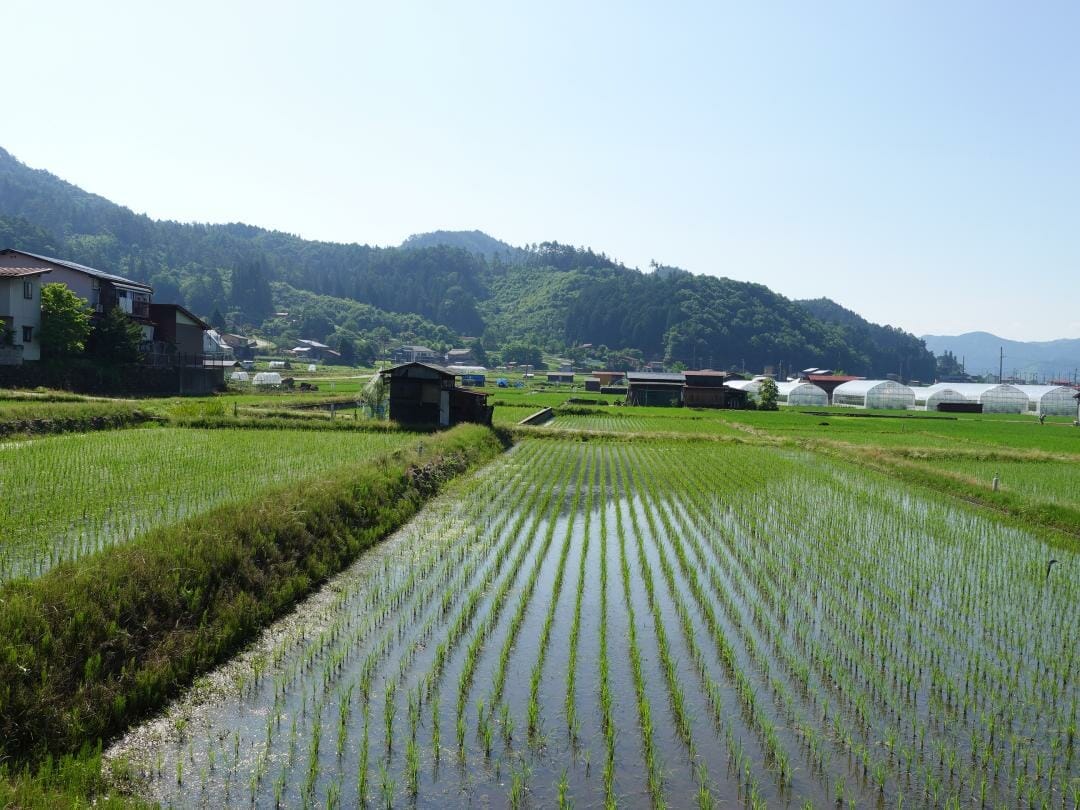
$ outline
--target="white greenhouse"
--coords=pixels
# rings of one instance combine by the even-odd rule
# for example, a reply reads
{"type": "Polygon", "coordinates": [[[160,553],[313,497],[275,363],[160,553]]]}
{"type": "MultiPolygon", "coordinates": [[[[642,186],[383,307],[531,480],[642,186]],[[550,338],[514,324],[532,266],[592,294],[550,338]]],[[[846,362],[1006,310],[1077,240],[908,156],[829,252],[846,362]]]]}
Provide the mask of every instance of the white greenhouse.
{"type": "Polygon", "coordinates": [[[1028,396],[1014,386],[1007,384],[951,383],[939,383],[928,387],[928,391],[936,391],[944,389],[950,389],[962,395],[967,401],[982,404],[984,413],[1025,413],[1028,409],[1028,396]]]}
{"type": "Polygon", "coordinates": [[[276,372],[259,372],[254,376],[253,384],[257,386],[270,386],[281,385],[282,381],[282,378],[280,374],[276,372]]]}
{"type": "Polygon", "coordinates": [[[915,395],[910,387],[890,380],[852,380],[841,384],[833,390],[832,403],[839,406],[856,407],[872,409],[903,410],[915,408],[915,395]]]}
{"type": "Polygon", "coordinates": [[[1065,386],[1041,385],[1016,385],[1013,386],[1025,394],[1029,401],[1029,410],[1040,416],[1050,416],[1057,415],[1070,416],[1075,415],[1077,411],[1076,390],[1065,386]]]}
{"type": "Polygon", "coordinates": [[[926,387],[911,387],[915,397],[916,407],[921,407],[928,411],[936,411],[938,404],[956,402],[961,403],[970,402],[964,395],[947,385],[938,388],[926,387]]]}
{"type": "Polygon", "coordinates": [[[791,406],[804,406],[821,407],[829,405],[828,396],[825,390],[816,385],[803,381],[786,381],[777,383],[778,402],[791,406]]]}
{"type": "Polygon", "coordinates": [[[234,382],[249,382],[250,378],[246,371],[239,370],[231,373],[230,380],[234,382]]]}

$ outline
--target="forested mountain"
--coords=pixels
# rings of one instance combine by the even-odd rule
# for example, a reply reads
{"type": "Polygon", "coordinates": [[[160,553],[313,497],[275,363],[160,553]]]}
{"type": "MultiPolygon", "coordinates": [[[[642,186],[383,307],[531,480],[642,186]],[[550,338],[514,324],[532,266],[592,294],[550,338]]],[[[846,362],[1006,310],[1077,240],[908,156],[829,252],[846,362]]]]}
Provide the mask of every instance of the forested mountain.
{"type": "Polygon", "coordinates": [[[488,349],[511,345],[564,353],[589,343],[600,357],[640,357],[701,367],[826,365],[869,376],[895,372],[928,380],[935,360],[917,338],[892,328],[875,326],[830,302],[793,302],[760,285],[660,266],[645,272],[626,267],[600,252],[549,242],[514,248],[479,231],[422,233],[390,248],[313,241],[244,224],[215,225],[154,220],[82,190],[45,171],[30,169],[0,148],[0,245],[64,257],[153,284],[156,300],[181,302],[203,316],[286,343],[300,336],[379,351],[399,340],[449,346],[465,336],[480,337],[488,349]]]}
{"type": "MultiPolygon", "coordinates": [[[[841,341],[846,345],[857,348],[862,356],[854,366],[863,364],[887,373],[896,373],[907,379],[916,379],[925,383],[932,382],[935,376],[935,366],[921,340],[896,327],[876,325],[827,298],[796,301],[819,320],[839,331],[841,341]]],[[[852,364],[835,363],[830,365],[852,368],[852,364]]]]}
{"type": "Polygon", "coordinates": [[[467,231],[452,231],[441,230],[432,232],[412,235],[403,242],[401,248],[412,249],[440,246],[460,248],[474,254],[479,254],[490,262],[497,257],[508,264],[523,258],[524,250],[497,239],[479,230],[467,231]]]}

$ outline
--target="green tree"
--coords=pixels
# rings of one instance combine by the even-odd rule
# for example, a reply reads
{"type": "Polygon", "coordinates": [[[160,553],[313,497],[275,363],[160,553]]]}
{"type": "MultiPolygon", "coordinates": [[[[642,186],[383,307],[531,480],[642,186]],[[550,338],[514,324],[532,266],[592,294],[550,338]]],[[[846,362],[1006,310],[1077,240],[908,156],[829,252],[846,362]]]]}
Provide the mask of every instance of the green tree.
{"type": "Polygon", "coordinates": [[[521,342],[513,342],[502,347],[501,356],[504,362],[508,363],[512,362],[522,365],[530,365],[537,369],[542,369],[546,368],[541,350],[538,346],[521,342]]]}
{"type": "Polygon", "coordinates": [[[778,390],[776,382],[772,378],[767,378],[761,381],[758,396],[758,410],[774,411],[778,409],[778,390]]]}
{"type": "Polygon", "coordinates": [[[92,329],[89,342],[93,355],[104,362],[119,364],[139,362],[141,355],[141,345],[144,339],[142,328],[118,307],[114,307],[97,320],[92,329]]]}
{"type": "Polygon", "coordinates": [[[86,301],[78,296],[62,283],[49,283],[41,287],[41,345],[43,356],[50,359],[61,359],[81,353],[84,349],[91,330],[90,314],[86,301]]]}
{"type": "Polygon", "coordinates": [[[485,347],[482,340],[478,338],[471,346],[475,360],[478,365],[484,366],[488,366],[490,361],[485,347]]]}

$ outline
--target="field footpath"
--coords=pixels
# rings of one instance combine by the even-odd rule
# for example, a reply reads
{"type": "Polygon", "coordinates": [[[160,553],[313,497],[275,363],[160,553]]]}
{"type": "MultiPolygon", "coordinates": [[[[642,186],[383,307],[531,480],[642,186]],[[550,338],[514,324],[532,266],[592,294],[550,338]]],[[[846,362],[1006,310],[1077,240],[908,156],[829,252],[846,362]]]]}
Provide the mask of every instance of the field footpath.
{"type": "Polygon", "coordinates": [[[60,566],[38,579],[13,581],[0,587],[0,762],[32,767],[48,755],[70,755],[94,746],[158,710],[201,674],[227,659],[265,627],[368,548],[405,523],[450,480],[494,458],[508,446],[507,438],[481,426],[462,426],[438,435],[420,437],[416,444],[306,482],[305,487],[275,487],[254,502],[226,506],[148,534],[130,543],[60,566]]]}

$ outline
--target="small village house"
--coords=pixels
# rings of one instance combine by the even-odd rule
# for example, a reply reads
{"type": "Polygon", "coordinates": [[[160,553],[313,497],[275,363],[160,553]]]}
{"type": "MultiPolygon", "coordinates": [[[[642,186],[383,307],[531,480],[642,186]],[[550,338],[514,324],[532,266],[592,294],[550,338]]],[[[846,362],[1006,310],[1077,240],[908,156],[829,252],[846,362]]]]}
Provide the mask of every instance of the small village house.
{"type": "Polygon", "coordinates": [[[404,425],[449,427],[462,422],[472,422],[491,425],[493,407],[487,405],[487,394],[458,388],[455,384],[455,374],[445,367],[421,362],[409,362],[381,371],[383,378],[389,382],[389,398],[390,418],[404,425]]]}
{"type": "Polygon", "coordinates": [[[558,371],[556,372],[548,372],[546,378],[549,383],[562,384],[573,384],[575,376],[572,371],[558,371]]]}
{"type": "Polygon", "coordinates": [[[327,344],[315,340],[307,339],[299,339],[296,346],[289,353],[295,357],[312,361],[332,361],[340,360],[340,353],[331,349],[327,344]]]}
{"type": "Polygon", "coordinates": [[[149,312],[153,290],[151,286],[73,262],[38,255],[8,248],[0,251],[0,266],[23,266],[27,268],[42,268],[50,271],[47,283],[62,283],[77,295],[87,301],[94,315],[102,315],[116,306],[142,327],[145,341],[149,342],[154,339],[154,323],[149,312]]]}
{"type": "Polygon", "coordinates": [[[21,266],[17,256],[0,255],[0,365],[16,365],[26,361],[40,360],[40,290],[43,276],[50,272],[50,268],[38,266],[21,266]]]}
{"type": "Polygon", "coordinates": [[[404,345],[392,350],[391,357],[392,362],[396,364],[413,363],[417,362],[437,365],[441,359],[438,353],[433,350],[429,347],[421,345],[404,345]]]}
{"type": "Polygon", "coordinates": [[[181,305],[175,304],[156,304],[152,303],[149,308],[150,316],[154,324],[154,334],[155,352],[160,351],[190,358],[192,363],[196,362],[195,358],[205,354],[205,334],[211,327],[204,321],[181,305]]]}
{"type": "Polygon", "coordinates": [[[455,348],[448,351],[445,358],[447,365],[473,365],[476,361],[475,355],[472,348],[455,348]]]}
{"type": "Polygon", "coordinates": [[[254,360],[258,344],[256,340],[242,335],[231,333],[222,333],[220,336],[223,342],[232,350],[234,358],[238,360],[254,360]]]}

